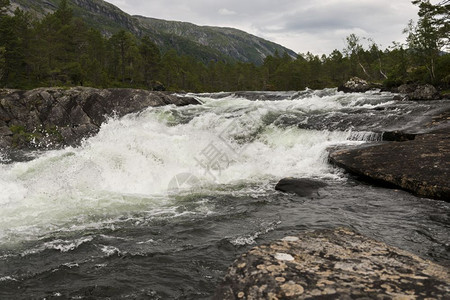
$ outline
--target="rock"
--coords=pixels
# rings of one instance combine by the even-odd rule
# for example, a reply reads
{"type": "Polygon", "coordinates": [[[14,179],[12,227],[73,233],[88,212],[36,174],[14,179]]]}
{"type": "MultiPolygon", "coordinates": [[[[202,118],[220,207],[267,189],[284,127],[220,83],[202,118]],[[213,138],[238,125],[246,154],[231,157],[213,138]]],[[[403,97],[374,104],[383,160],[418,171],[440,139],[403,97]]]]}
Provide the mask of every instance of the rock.
{"type": "Polygon", "coordinates": [[[402,142],[395,142],[348,150],[342,150],[331,153],[330,158],[331,162],[348,171],[372,182],[386,186],[397,187],[404,189],[420,196],[450,201],[450,134],[448,128],[439,132],[421,135],[416,136],[414,140],[410,140],[402,142]]]}
{"type": "Polygon", "coordinates": [[[401,131],[395,130],[397,131],[384,131],[382,135],[382,140],[385,141],[403,141],[414,140],[416,136],[416,134],[412,133],[406,133],[408,132],[401,131]]]}
{"type": "Polygon", "coordinates": [[[98,89],[82,87],[70,88],[72,89],[50,88],[41,88],[29,91],[13,90],[0,90],[0,142],[1,148],[55,148],[70,145],[75,146],[84,138],[94,134],[98,131],[101,125],[108,117],[113,115],[121,117],[129,113],[137,112],[151,106],[158,106],[172,104],[179,106],[200,103],[192,97],[186,97],[160,92],[152,92],[144,90],[130,89],[98,89]]]}
{"type": "Polygon", "coordinates": [[[450,277],[449,270],[430,261],[424,260],[411,253],[389,246],[384,243],[371,239],[346,228],[334,229],[300,233],[298,239],[280,240],[267,245],[257,246],[241,256],[232,264],[222,282],[216,290],[214,299],[381,299],[444,299],[450,294],[450,277]],[[291,256],[293,260],[279,260],[279,253],[291,256]]]}
{"type": "Polygon", "coordinates": [[[158,81],[152,81],[150,84],[152,90],[155,91],[166,91],[166,88],[163,83],[162,83],[158,81]]]}
{"type": "Polygon", "coordinates": [[[10,147],[10,146],[12,143],[12,137],[10,136],[0,136],[0,149],[4,149],[10,147]]]}
{"type": "Polygon", "coordinates": [[[351,79],[342,85],[338,87],[338,91],[342,91],[346,93],[350,93],[355,92],[355,93],[360,92],[365,92],[371,89],[372,89],[372,85],[370,84],[366,81],[360,78],[356,77],[352,77],[351,79]]]}
{"type": "Polygon", "coordinates": [[[433,85],[427,84],[423,85],[409,84],[405,84],[398,87],[398,92],[402,94],[405,94],[407,99],[412,100],[433,100],[440,99],[441,97],[439,93],[433,85]]]}
{"type": "Polygon", "coordinates": [[[276,190],[288,193],[294,193],[302,197],[310,197],[313,193],[317,193],[318,189],[327,185],[327,184],[321,181],[303,178],[284,178],[279,181],[275,187],[275,191],[276,190]]]}
{"type": "Polygon", "coordinates": [[[393,100],[400,101],[404,101],[409,99],[405,96],[398,95],[394,95],[393,98],[393,100]]]}
{"type": "Polygon", "coordinates": [[[3,126],[4,127],[0,127],[0,136],[9,136],[13,135],[13,134],[9,127],[3,126]]]}
{"type": "Polygon", "coordinates": [[[398,93],[405,94],[409,94],[414,92],[417,86],[417,84],[402,84],[397,88],[398,92],[398,93]]]}
{"type": "Polygon", "coordinates": [[[408,94],[410,100],[431,100],[440,99],[440,96],[438,92],[435,87],[429,84],[425,84],[427,85],[421,85],[417,86],[417,87],[413,93],[408,94]]]}

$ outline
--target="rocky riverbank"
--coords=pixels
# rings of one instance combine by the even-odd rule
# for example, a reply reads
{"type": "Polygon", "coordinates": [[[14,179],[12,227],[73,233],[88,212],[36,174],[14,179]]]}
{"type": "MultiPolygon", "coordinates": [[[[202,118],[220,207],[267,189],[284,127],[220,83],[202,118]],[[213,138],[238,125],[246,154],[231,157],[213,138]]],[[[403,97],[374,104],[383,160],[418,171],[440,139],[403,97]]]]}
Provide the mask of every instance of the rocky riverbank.
{"type": "Polygon", "coordinates": [[[419,196],[450,201],[450,154],[450,109],[430,118],[429,122],[414,128],[415,132],[389,132],[383,140],[392,142],[347,149],[342,149],[332,152],[329,157],[330,162],[363,179],[377,184],[404,189],[419,196]]]}
{"type": "MultiPolygon", "coordinates": [[[[442,111],[429,115],[425,122],[417,122],[406,130],[384,132],[382,140],[393,142],[369,146],[364,145],[355,149],[343,149],[330,153],[330,162],[363,179],[383,186],[400,188],[411,192],[419,196],[450,201],[450,149],[450,109],[443,107],[442,111]]],[[[438,99],[442,97],[432,85],[417,85],[411,84],[398,87],[397,91],[401,100],[427,100],[438,99]]],[[[349,88],[357,83],[369,88],[368,84],[357,78],[346,83],[349,88]]]]}
{"type": "Polygon", "coordinates": [[[450,134],[447,132],[436,132],[438,133],[428,134],[418,136],[413,140],[401,142],[395,142],[356,149],[336,151],[330,154],[330,160],[338,166],[369,181],[388,186],[401,188],[420,196],[450,201],[450,134]]]}
{"type": "Polygon", "coordinates": [[[450,277],[449,270],[412,254],[366,237],[346,228],[301,233],[297,236],[290,236],[266,245],[257,246],[237,259],[229,269],[223,281],[218,288],[215,297],[217,299],[308,299],[316,297],[320,299],[412,299],[420,298],[445,299],[450,292],[450,277]]]}
{"type": "Polygon", "coordinates": [[[76,145],[84,138],[97,133],[102,123],[109,117],[113,115],[120,117],[127,114],[140,111],[150,106],[159,106],[171,104],[179,106],[191,104],[199,104],[194,98],[175,95],[166,93],[132,89],[99,89],[80,87],[70,89],[54,88],[41,88],[28,91],[16,90],[0,90],[0,148],[39,149],[49,149],[72,145],[76,145]]]}
{"type": "Polygon", "coordinates": [[[372,90],[380,90],[387,91],[400,94],[396,98],[396,100],[433,100],[447,98],[448,100],[448,95],[441,95],[439,91],[433,85],[427,84],[421,84],[415,83],[407,84],[403,84],[397,87],[388,88],[378,83],[369,82],[360,78],[356,77],[352,77],[345,83],[338,87],[338,91],[341,91],[347,93],[363,93],[372,90]]]}

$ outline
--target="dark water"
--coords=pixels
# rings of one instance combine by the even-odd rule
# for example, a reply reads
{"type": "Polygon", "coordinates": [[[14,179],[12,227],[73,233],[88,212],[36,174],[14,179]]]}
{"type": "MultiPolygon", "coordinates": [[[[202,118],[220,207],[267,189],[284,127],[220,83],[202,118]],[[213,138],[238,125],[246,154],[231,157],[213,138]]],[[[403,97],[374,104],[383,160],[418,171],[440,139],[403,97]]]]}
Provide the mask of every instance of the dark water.
{"type": "Polygon", "coordinates": [[[154,109],[120,120],[111,120],[97,136],[79,148],[33,154],[36,158],[30,161],[4,156],[0,178],[0,299],[209,299],[229,266],[236,257],[255,245],[307,230],[347,226],[368,236],[450,267],[450,203],[415,197],[404,191],[376,187],[358,181],[326,163],[327,147],[362,144],[361,140],[376,137],[372,132],[388,128],[413,128],[419,122],[427,122],[426,113],[441,109],[446,105],[438,101],[427,103],[405,103],[393,101],[390,94],[362,94],[346,95],[329,90],[315,92],[264,94],[265,101],[247,101],[256,95],[243,98],[225,94],[202,95],[204,106],[179,108],[169,107],[154,109]],[[274,184],[285,175],[320,179],[329,184],[309,198],[274,191],[274,184]],[[198,163],[211,141],[218,148],[236,152],[239,156],[222,168],[211,168],[209,173],[198,163]],[[188,173],[194,176],[187,189],[169,189],[175,175],[188,173]]]}

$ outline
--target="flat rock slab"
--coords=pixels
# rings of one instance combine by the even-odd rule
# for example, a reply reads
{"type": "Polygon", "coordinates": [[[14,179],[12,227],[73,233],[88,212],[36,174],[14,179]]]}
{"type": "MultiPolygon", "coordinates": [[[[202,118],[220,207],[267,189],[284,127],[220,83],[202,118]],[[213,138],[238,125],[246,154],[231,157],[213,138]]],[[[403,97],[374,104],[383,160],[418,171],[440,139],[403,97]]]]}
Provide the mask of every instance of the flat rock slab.
{"type": "Polygon", "coordinates": [[[351,173],[358,175],[375,182],[397,187],[407,190],[419,196],[450,201],[450,131],[432,134],[418,135],[414,140],[401,142],[395,142],[356,149],[336,151],[330,154],[330,158],[331,162],[351,173]]]}
{"type": "Polygon", "coordinates": [[[294,193],[301,197],[308,197],[314,194],[316,194],[319,189],[327,185],[327,184],[321,181],[305,178],[284,178],[279,181],[275,187],[275,190],[281,191],[287,193],[294,193]]]}
{"type": "Polygon", "coordinates": [[[339,228],[304,233],[294,237],[288,237],[270,244],[258,246],[241,256],[233,263],[223,281],[216,291],[215,299],[427,299],[447,299],[450,294],[450,275],[448,269],[420,258],[412,254],[366,237],[346,228],[339,228]]]}

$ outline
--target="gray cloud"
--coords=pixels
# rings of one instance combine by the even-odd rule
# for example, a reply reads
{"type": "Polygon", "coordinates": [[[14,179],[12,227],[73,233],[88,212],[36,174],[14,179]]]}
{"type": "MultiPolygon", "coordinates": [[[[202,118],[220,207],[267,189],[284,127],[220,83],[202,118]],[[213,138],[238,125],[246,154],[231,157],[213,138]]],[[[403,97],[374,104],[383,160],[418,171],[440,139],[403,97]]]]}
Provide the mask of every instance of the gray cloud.
{"type": "Polygon", "coordinates": [[[227,0],[218,1],[196,0],[187,1],[175,0],[154,0],[150,1],[136,0],[108,0],[128,13],[170,20],[186,21],[200,25],[223,26],[237,28],[281,44],[300,53],[305,53],[309,51],[316,54],[329,54],[335,49],[341,50],[344,46],[345,37],[352,33],[365,37],[373,38],[376,42],[384,47],[391,45],[392,41],[404,42],[405,38],[402,31],[410,19],[416,19],[417,9],[411,4],[410,0],[292,0],[261,0],[257,1],[227,0]]]}

